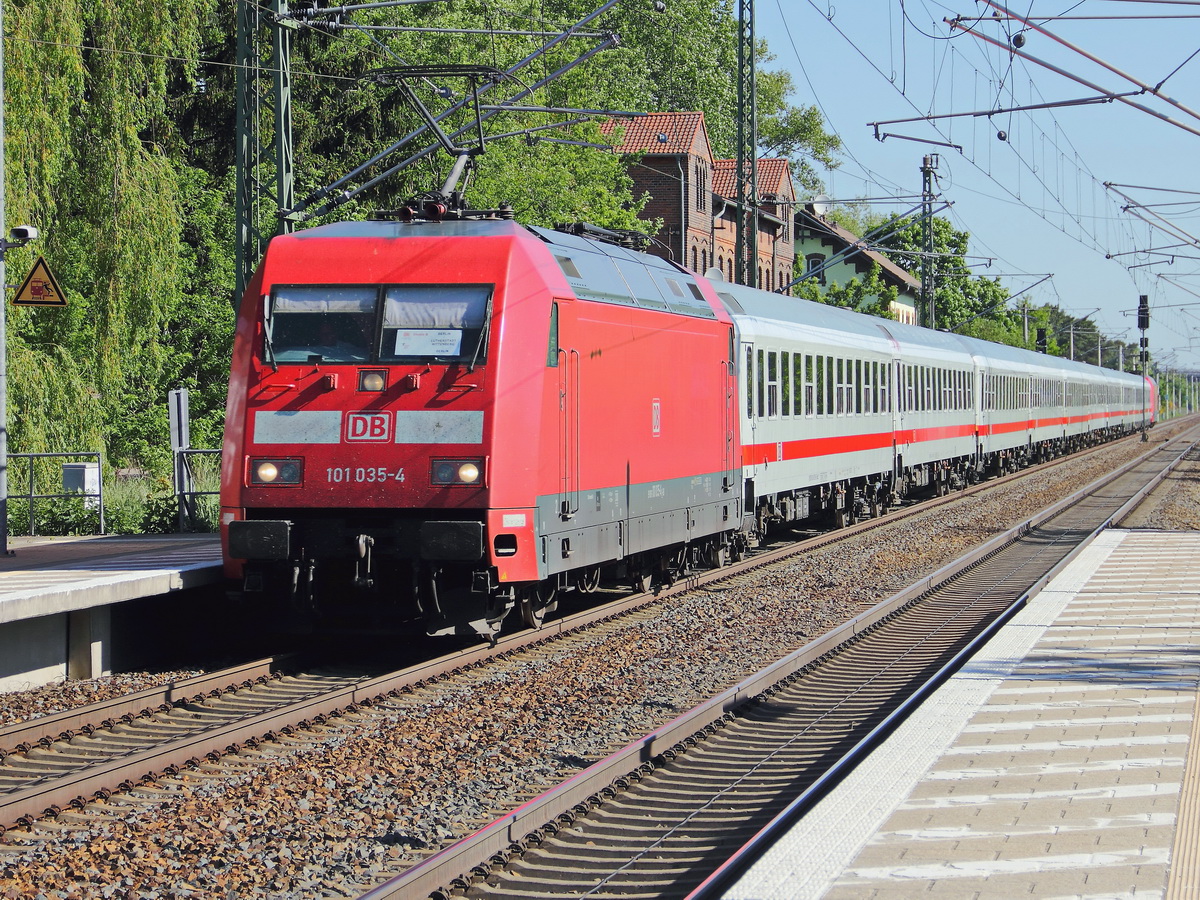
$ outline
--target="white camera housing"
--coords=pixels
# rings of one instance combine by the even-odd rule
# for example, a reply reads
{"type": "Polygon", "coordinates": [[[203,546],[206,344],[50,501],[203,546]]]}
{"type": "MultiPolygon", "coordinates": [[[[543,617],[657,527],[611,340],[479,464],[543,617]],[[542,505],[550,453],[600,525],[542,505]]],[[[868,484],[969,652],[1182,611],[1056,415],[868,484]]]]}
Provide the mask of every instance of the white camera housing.
{"type": "Polygon", "coordinates": [[[17,226],[11,229],[9,236],[12,241],[26,242],[38,239],[39,233],[37,227],[29,225],[23,225],[17,226]]]}

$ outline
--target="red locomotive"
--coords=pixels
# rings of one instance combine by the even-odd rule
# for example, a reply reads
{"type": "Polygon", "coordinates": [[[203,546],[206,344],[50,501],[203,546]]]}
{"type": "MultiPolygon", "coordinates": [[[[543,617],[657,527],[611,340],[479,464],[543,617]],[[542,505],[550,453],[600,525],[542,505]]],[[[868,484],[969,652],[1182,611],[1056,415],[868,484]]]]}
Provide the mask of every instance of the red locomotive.
{"type": "Polygon", "coordinates": [[[246,591],[285,601],[299,615],[424,617],[431,634],[468,630],[491,635],[514,604],[531,624],[539,622],[561,587],[595,590],[602,565],[619,563],[630,584],[645,584],[670,559],[699,544],[715,557],[723,550],[724,534],[740,527],[732,323],[694,275],[658,259],[571,235],[490,221],[410,224],[371,222],[332,225],[274,239],[248,289],[238,322],[228,403],[221,504],[226,570],[246,591]]]}
{"type": "Polygon", "coordinates": [[[540,623],[561,589],[596,590],[604,574],[642,588],[698,559],[717,565],[775,522],[880,513],[915,485],[946,489],[978,474],[1132,430],[1154,415],[1154,384],[1134,376],[699,278],[681,267],[614,243],[497,220],[449,222],[355,222],[320,227],[274,239],[246,293],[239,316],[228,401],[221,497],[226,573],[244,593],[277,603],[286,621],[366,626],[422,619],[428,632],[494,635],[513,606],[532,626],[540,623]]]}

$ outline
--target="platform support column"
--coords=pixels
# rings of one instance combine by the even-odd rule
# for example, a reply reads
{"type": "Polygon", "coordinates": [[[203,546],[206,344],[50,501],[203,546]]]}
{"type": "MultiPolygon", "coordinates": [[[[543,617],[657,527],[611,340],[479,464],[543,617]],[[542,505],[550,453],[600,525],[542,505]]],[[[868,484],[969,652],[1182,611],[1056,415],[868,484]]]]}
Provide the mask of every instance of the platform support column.
{"type": "Polygon", "coordinates": [[[111,608],[105,605],[68,613],[67,644],[67,680],[83,680],[111,674],[111,608]]]}

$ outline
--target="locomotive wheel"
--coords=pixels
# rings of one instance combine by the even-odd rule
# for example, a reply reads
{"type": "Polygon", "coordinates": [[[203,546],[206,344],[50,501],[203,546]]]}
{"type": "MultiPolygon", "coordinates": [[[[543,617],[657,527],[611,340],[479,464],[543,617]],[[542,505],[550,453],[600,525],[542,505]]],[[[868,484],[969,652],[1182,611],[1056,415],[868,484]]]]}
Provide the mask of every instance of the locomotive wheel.
{"type": "Polygon", "coordinates": [[[665,581],[669,584],[673,584],[685,574],[688,568],[687,556],[688,552],[687,547],[681,547],[676,551],[665,556],[666,574],[665,581]]]}
{"type": "Polygon", "coordinates": [[[645,593],[650,591],[653,585],[653,573],[646,568],[640,567],[636,569],[631,569],[629,575],[629,583],[630,587],[634,592],[641,593],[645,593]]]}
{"type": "Polygon", "coordinates": [[[576,587],[581,593],[588,594],[594,593],[599,587],[601,578],[601,570],[599,565],[581,569],[576,578],[576,587]]]}
{"type": "Polygon", "coordinates": [[[705,556],[705,561],[711,568],[721,568],[728,564],[729,560],[729,545],[720,541],[714,541],[708,547],[705,556]]]}
{"type": "Polygon", "coordinates": [[[534,587],[529,589],[522,594],[519,604],[521,618],[525,625],[531,628],[541,628],[546,615],[557,608],[557,592],[556,588],[544,582],[534,587]]]}

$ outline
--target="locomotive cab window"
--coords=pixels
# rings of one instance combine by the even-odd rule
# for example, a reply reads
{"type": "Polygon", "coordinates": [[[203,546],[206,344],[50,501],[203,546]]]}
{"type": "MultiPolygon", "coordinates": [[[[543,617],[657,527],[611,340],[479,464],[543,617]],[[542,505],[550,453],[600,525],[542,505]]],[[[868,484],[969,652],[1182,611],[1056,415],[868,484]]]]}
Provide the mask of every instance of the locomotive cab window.
{"type": "Polygon", "coordinates": [[[487,327],[491,304],[492,290],[489,285],[417,285],[393,286],[385,288],[380,360],[391,362],[460,362],[472,365],[486,362],[487,327]]]}
{"type": "Polygon", "coordinates": [[[372,350],[377,292],[374,287],[327,286],[293,286],[276,288],[266,325],[267,331],[267,355],[280,363],[301,363],[318,362],[351,363],[370,360],[372,350]]]}

